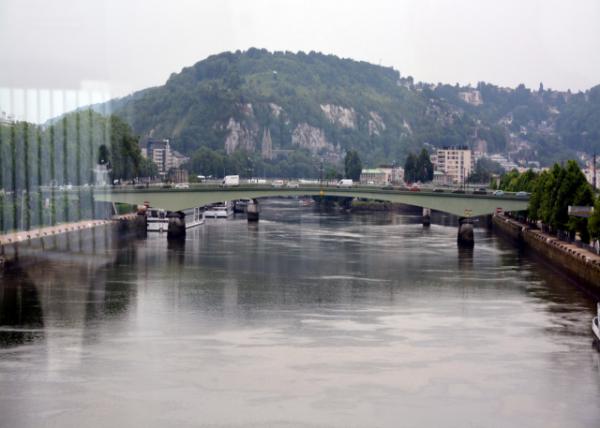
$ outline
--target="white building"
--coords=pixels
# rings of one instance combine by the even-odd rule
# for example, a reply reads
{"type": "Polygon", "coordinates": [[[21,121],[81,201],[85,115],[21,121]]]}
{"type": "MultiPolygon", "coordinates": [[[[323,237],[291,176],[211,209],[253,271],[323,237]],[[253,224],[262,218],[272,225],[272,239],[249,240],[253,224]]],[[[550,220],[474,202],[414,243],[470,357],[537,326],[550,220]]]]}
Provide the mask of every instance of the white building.
{"type": "Polygon", "coordinates": [[[368,169],[363,169],[360,176],[360,183],[367,185],[383,185],[391,182],[391,174],[384,169],[380,168],[372,168],[368,169]]]}
{"type": "Polygon", "coordinates": [[[377,185],[394,184],[402,184],[404,181],[404,170],[402,167],[387,165],[382,165],[377,168],[363,169],[360,176],[360,184],[373,184],[377,185]]]}
{"type": "Polygon", "coordinates": [[[447,147],[442,149],[438,149],[436,156],[435,170],[443,173],[454,184],[464,184],[472,171],[474,158],[470,149],[466,147],[447,147]]]}
{"type": "Polygon", "coordinates": [[[487,157],[489,158],[489,159],[501,165],[504,170],[508,172],[518,168],[517,164],[509,160],[504,156],[500,154],[494,154],[487,157]]]}
{"type": "Polygon", "coordinates": [[[142,147],[142,154],[147,158],[152,160],[157,165],[159,173],[163,176],[167,174],[170,169],[174,168],[176,169],[180,167],[189,160],[189,158],[171,149],[169,139],[165,139],[161,140],[151,140],[146,143],[146,147],[142,147]]]}

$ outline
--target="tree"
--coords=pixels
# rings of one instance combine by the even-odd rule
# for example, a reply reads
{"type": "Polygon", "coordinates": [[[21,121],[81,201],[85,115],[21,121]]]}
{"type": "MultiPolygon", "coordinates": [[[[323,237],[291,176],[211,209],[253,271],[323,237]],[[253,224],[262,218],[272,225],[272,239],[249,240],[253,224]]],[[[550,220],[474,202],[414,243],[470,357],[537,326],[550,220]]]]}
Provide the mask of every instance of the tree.
{"type": "Polygon", "coordinates": [[[424,182],[433,181],[433,175],[434,169],[428,151],[424,148],[423,148],[417,160],[417,175],[418,181],[424,182]]]}
{"type": "Polygon", "coordinates": [[[408,154],[405,162],[404,173],[404,178],[407,183],[411,183],[417,181],[417,166],[418,162],[416,157],[412,152],[408,154]]]}
{"type": "MultiPolygon", "coordinates": [[[[568,223],[568,228],[571,233],[579,233],[581,240],[585,243],[589,243],[590,234],[588,228],[588,218],[570,216],[568,223]]],[[[591,186],[587,182],[583,182],[579,187],[573,199],[572,204],[576,206],[593,206],[594,200],[593,191],[591,186]]]]}
{"type": "Polygon", "coordinates": [[[569,226],[568,205],[574,205],[575,197],[581,186],[588,186],[586,179],[576,161],[570,160],[564,170],[559,181],[551,219],[552,226],[557,229],[564,230],[569,230],[572,234],[576,233],[569,226]]]}
{"type": "Polygon", "coordinates": [[[468,181],[472,183],[487,183],[491,181],[493,175],[497,175],[501,174],[504,170],[500,164],[487,158],[483,157],[478,159],[475,165],[475,167],[471,175],[469,176],[468,181]]]}
{"type": "Polygon", "coordinates": [[[598,197],[594,205],[594,211],[588,222],[588,230],[591,238],[595,240],[600,240],[600,197],[598,197]]]}
{"type": "Polygon", "coordinates": [[[345,177],[355,181],[359,181],[362,170],[362,163],[359,155],[356,150],[351,150],[346,153],[344,164],[345,168],[345,177]]]}

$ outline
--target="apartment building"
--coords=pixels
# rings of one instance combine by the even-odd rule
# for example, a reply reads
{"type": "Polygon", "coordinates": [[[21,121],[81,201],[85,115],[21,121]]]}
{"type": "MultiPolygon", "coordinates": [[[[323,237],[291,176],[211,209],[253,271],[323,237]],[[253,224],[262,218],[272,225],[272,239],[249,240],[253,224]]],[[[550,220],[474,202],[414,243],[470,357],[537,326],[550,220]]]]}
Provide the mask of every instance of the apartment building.
{"type": "Polygon", "coordinates": [[[460,146],[456,147],[445,147],[442,149],[438,149],[435,158],[435,170],[443,173],[446,177],[447,181],[453,184],[463,184],[472,172],[473,168],[474,158],[470,149],[465,146],[460,146]]]}

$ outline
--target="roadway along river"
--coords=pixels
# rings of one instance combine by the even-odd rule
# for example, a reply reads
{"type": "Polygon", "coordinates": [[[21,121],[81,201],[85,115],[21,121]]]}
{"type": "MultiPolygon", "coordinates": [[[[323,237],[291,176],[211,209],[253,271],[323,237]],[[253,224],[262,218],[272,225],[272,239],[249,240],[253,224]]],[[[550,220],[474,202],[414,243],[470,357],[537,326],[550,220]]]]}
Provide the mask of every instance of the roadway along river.
{"type": "Polygon", "coordinates": [[[293,201],[263,202],[263,213],[257,228],[243,220],[211,221],[189,235],[184,248],[168,248],[165,237],[154,236],[111,252],[115,262],[104,266],[99,259],[68,258],[0,277],[0,427],[197,427],[330,427],[598,427],[600,423],[600,354],[592,344],[590,325],[596,303],[572,284],[484,230],[477,228],[473,252],[456,249],[456,223],[441,217],[426,231],[415,214],[320,214],[293,201]]]}

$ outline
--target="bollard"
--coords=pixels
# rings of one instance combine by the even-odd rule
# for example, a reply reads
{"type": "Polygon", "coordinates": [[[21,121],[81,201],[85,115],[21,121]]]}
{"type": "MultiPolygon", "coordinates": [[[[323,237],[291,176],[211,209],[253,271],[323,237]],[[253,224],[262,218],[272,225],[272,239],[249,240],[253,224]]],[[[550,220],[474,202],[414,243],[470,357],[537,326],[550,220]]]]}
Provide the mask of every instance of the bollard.
{"type": "Polygon", "coordinates": [[[457,242],[459,246],[470,247],[474,247],[474,228],[472,219],[463,217],[460,217],[458,231],[457,242]]]}
{"type": "Polygon", "coordinates": [[[423,208],[422,219],[422,225],[425,227],[429,227],[431,223],[431,209],[429,208],[423,208]]]}
{"type": "Polygon", "coordinates": [[[186,235],[185,213],[179,211],[175,212],[169,212],[166,217],[169,219],[168,224],[167,239],[170,240],[185,239],[186,235]]]}
{"type": "Polygon", "coordinates": [[[248,203],[247,208],[246,206],[247,217],[247,221],[250,222],[258,222],[259,220],[259,215],[260,211],[258,202],[256,199],[252,199],[252,201],[248,203]]]}

